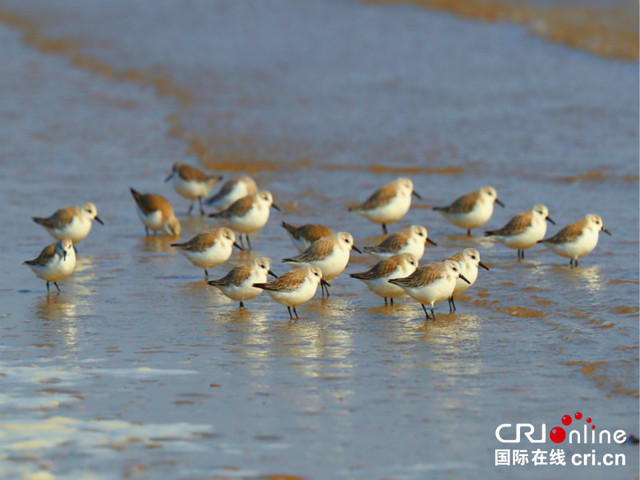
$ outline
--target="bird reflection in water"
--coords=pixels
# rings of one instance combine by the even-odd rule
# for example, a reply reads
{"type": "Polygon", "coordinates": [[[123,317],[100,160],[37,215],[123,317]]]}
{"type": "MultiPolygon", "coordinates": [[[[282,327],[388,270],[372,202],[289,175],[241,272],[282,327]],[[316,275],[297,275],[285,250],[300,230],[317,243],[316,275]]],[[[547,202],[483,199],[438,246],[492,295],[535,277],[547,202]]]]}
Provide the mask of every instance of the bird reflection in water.
{"type": "Polygon", "coordinates": [[[39,298],[34,308],[36,317],[43,321],[45,325],[51,328],[50,330],[41,330],[41,333],[47,337],[43,343],[47,343],[65,345],[77,345],[78,341],[78,331],[77,326],[80,319],[93,314],[91,304],[87,299],[88,295],[66,294],[60,294],[51,293],[43,297],[39,298]],[[49,338],[50,335],[56,338],[49,338]]]}
{"type": "Polygon", "coordinates": [[[176,237],[165,235],[152,235],[150,236],[140,237],[138,247],[139,251],[143,252],[158,253],[163,252],[176,254],[175,248],[171,247],[171,243],[175,243],[176,237]]]}
{"type": "Polygon", "coordinates": [[[602,290],[604,286],[602,278],[600,274],[600,268],[597,264],[590,267],[565,268],[566,266],[556,265],[553,269],[554,272],[564,276],[568,284],[569,283],[574,283],[576,287],[583,289],[590,293],[594,293],[602,290]]]}

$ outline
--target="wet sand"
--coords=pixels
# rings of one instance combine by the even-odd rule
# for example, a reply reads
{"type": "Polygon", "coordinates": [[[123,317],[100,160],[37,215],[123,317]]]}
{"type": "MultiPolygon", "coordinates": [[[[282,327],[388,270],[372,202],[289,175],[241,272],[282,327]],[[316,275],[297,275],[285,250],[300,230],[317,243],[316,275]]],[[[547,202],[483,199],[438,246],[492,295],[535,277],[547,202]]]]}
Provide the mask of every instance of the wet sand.
{"type": "Polygon", "coordinates": [[[509,22],[523,25],[529,34],[538,36],[547,40],[590,52],[595,54],[627,61],[638,61],[638,3],[626,0],[426,0],[363,0],[369,4],[408,3],[438,11],[451,13],[462,18],[490,22],[509,22]]]}
{"type": "MultiPolygon", "coordinates": [[[[348,2],[267,4],[195,1],[186,9],[170,2],[142,16],[145,6],[113,1],[94,10],[79,3],[2,2],[14,29],[0,27],[3,61],[0,68],[4,133],[0,137],[0,159],[13,173],[0,179],[9,245],[0,252],[4,274],[0,281],[3,391],[0,397],[1,465],[6,477],[46,472],[58,478],[98,477],[231,478],[285,474],[311,478],[402,478],[492,476],[539,478],[566,475],[568,470],[531,468],[501,470],[494,468],[495,426],[509,421],[555,424],[569,410],[583,410],[605,428],[636,432],[638,421],[638,264],[637,65],[606,59],[527,37],[518,27],[476,24],[409,6],[370,6],[348,2]],[[302,320],[290,324],[285,308],[263,295],[248,303],[249,312],[235,312],[236,305],[202,282],[202,272],[170,248],[168,238],[145,238],[127,187],[167,195],[180,215],[185,239],[209,226],[202,218],[185,218],[188,203],[162,182],[174,161],[198,162],[227,176],[248,170],[284,207],[253,242],[257,253],[273,257],[278,274],[287,269],[277,261],[295,252],[279,222],[317,222],[354,233],[359,247],[379,241],[379,228],[345,209],[397,175],[409,175],[424,198],[397,227],[424,223],[439,246],[427,249],[423,261],[439,260],[457,249],[475,245],[490,268],[458,302],[458,315],[448,315],[444,304],[437,305],[438,323],[425,323],[420,305],[406,298],[390,309],[346,274],[335,281],[331,300],[298,307],[302,320]],[[515,252],[482,237],[467,238],[428,208],[486,184],[494,185],[508,208],[498,208],[487,227],[498,228],[515,213],[543,201],[559,225],[552,232],[592,211],[600,214],[611,231],[576,270],[544,248],[533,248],[519,264],[515,252]],[[61,285],[63,293],[46,296],[44,284],[21,264],[51,240],[29,217],[92,200],[103,220],[79,246],[79,269],[61,285]]],[[[638,469],[638,448],[623,446],[627,467],[606,469],[607,476],[626,479],[638,469]]],[[[355,255],[347,273],[373,265],[371,258],[355,255]]],[[[583,469],[585,478],[601,478],[604,468],[583,469]]],[[[213,279],[225,274],[224,265],[211,272],[213,279]]]]}

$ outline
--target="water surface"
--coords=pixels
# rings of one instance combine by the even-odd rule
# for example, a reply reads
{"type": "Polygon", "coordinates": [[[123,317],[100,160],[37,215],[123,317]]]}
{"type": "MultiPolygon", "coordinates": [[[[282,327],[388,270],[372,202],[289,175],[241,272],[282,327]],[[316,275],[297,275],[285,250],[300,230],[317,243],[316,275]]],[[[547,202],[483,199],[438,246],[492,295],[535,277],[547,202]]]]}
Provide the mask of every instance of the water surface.
{"type": "MultiPolygon", "coordinates": [[[[558,423],[563,414],[581,410],[604,428],[638,432],[638,130],[637,65],[595,56],[527,36],[519,27],[472,23],[407,5],[374,6],[345,2],[39,2],[0,2],[15,29],[0,27],[3,61],[0,65],[1,111],[0,158],[11,174],[0,179],[7,245],[0,253],[4,274],[0,280],[3,390],[0,396],[1,468],[7,478],[47,473],[57,478],[238,478],[285,474],[313,478],[465,478],[473,475],[539,478],[568,475],[562,468],[495,469],[495,427],[504,422],[558,423]],[[277,261],[295,252],[279,222],[317,222],[355,234],[357,246],[379,242],[379,228],[345,209],[400,174],[410,176],[423,198],[395,228],[424,223],[439,246],[427,249],[424,261],[436,261],[465,246],[476,246],[490,268],[458,302],[458,315],[446,315],[446,305],[437,305],[438,322],[426,324],[420,305],[406,298],[391,309],[346,275],[335,280],[330,302],[317,298],[298,309],[302,320],[289,323],[285,308],[260,295],[244,311],[202,282],[202,272],[169,247],[170,239],[145,237],[127,188],[167,195],[179,212],[185,239],[209,226],[205,219],[184,217],[189,204],[162,181],[175,161],[199,163],[229,176],[248,170],[284,207],[254,239],[255,253],[272,257],[278,274],[287,269],[277,261]],[[498,208],[488,226],[498,228],[514,214],[542,201],[558,224],[550,233],[590,212],[600,213],[611,232],[576,270],[544,248],[533,248],[519,264],[514,252],[481,237],[468,238],[427,208],[490,183],[508,207],[498,208]],[[95,202],[103,220],[79,246],[78,270],[53,294],[20,262],[34,257],[50,239],[29,217],[87,201],[95,202]]],[[[610,447],[627,455],[627,467],[605,469],[611,478],[627,478],[638,470],[637,448],[610,447]]],[[[356,254],[347,272],[363,271],[374,261],[356,254]]],[[[584,477],[601,478],[605,468],[583,469],[584,477]]],[[[227,271],[223,265],[210,273],[215,279],[227,271]]]]}

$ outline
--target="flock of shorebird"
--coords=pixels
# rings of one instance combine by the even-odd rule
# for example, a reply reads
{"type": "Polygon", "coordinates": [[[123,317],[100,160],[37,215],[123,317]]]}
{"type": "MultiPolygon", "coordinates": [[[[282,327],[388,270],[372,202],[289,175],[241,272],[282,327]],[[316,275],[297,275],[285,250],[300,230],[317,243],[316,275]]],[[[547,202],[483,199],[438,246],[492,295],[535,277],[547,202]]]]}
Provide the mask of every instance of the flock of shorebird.
{"type": "MultiPolygon", "coordinates": [[[[298,227],[281,222],[300,254],[282,260],[295,268],[278,277],[270,270],[271,260],[265,257],[256,257],[233,268],[222,278],[207,282],[244,308],[244,302],[265,291],[276,301],[288,307],[289,319],[299,318],[295,307],[311,300],[319,285],[323,296],[329,296],[329,282],[345,271],[352,249],[362,253],[355,245],[351,233],[335,232],[324,225],[310,224],[298,227]],[[274,281],[266,281],[269,274],[275,277],[274,281]]],[[[406,293],[421,304],[427,318],[435,319],[434,304],[448,299],[451,312],[455,312],[454,296],[468,289],[476,281],[479,266],[486,269],[476,248],[466,248],[443,261],[419,266],[427,242],[435,245],[424,226],[414,225],[388,236],[379,244],[363,249],[380,261],[368,271],[350,275],[364,282],[371,291],[384,298],[385,305],[406,293]]],[[[196,168],[183,163],[176,163],[166,181],[172,181],[177,194],[190,200],[189,215],[197,199],[201,214],[205,215],[203,203],[216,207],[218,212],[207,215],[227,225],[198,234],[186,242],[171,244],[193,264],[204,269],[206,282],[209,269],[224,263],[231,257],[233,247],[251,250],[249,235],[261,229],[268,221],[270,208],[278,209],[270,192],[258,189],[253,179],[243,176],[227,181],[216,195],[206,198],[222,177],[208,175],[196,168]]],[[[518,259],[523,259],[525,250],[540,242],[559,255],[570,259],[570,266],[578,266],[578,259],[590,253],[597,245],[600,230],[610,235],[599,215],[590,214],[560,230],[555,236],[545,239],[547,221],[553,223],[545,205],[536,206],[516,215],[502,228],[484,232],[517,251],[518,259]]],[[[102,224],[94,204],[62,208],[47,218],[34,217],[58,242],[45,247],[36,259],[25,262],[38,276],[46,281],[47,292],[51,281],[60,292],[57,282],[72,274],[76,261],[76,244],[89,234],[94,219],[102,224]]],[[[400,178],[376,190],[365,202],[348,209],[382,226],[383,232],[387,235],[387,225],[399,221],[410,208],[412,195],[418,197],[409,178],[400,178]]],[[[504,207],[493,187],[485,187],[460,197],[447,206],[432,207],[452,223],[471,234],[471,230],[483,226],[492,216],[495,202],[504,207]]],[[[138,215],[145,227],[146,235],[151,231],[180,237],[181,227],[170,203],[161,195],[138,192],[131,188],[138,215]]]]}

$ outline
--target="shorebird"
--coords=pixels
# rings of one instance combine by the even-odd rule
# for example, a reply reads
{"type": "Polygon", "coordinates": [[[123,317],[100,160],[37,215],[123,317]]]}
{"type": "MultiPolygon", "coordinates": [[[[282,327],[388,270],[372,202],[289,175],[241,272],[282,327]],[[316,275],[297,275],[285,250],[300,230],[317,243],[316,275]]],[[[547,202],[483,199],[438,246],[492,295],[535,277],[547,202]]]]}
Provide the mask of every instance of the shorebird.
{"type": "Polygon", "coordinates": [[[225,263],[231,256],[233,246],[242,249],[235,241],[235,235],[233,231],[227,228],[218,228],[198,234],[185,243],[174,243],[170,245],[175,248],[189,260],[193,264],[204,269],[205,275],[205,281],[208,277],[208,269],[225,263]]]}
{"type": "Polygon", "coordinates": [[[239,237],[240,243],[244,248],[242,233],[246,238],[248,249],[251,250],[251,244],[249,238],[249,234],[259,230],[267,223],[270,212],[270,206],[279,211],[281,210],[273,201],[271,193],[267,191],[260,191],[255,194],[246,196],[236,201],[225,210],[217,213],[209,214],[209,217],[218,218],[228,225],[235,231],[240,233],[239,237]]]}
{"type": "Polygon", "coordinates": [[[309,248],[297,256],[283,259],[283,263],[294,265],[305,264],[319,267],[323,275],[323,281],[321,285],[322,296],[324,297],[324,292],[329,297],[328,282],[340,275],[346,269],[350,256],[351,248],[362,254],[358,248],[353,245],[353,239],[352,235],[346,232],[339,232],[337,233],[320,239],[311,244],[309,248]]]}
{"type": "Polygon", "coordinates": [[[496,190],[492,187],[488,186],[474,192],[463,195],[447,206],[434,206],[433,210],[438,211],[448,220],[455,225],[462,228],[467,229],[467,235],[471,237],[471,229],[479,227],[483,225],[489,220],[493,213],[494,203],[497,203],[504,208],[504,204],[498,199],[496,190]]]}
{"type": "Polygon", "coordinates": [[[206,200],[207,205],[213,205],[220,211],[224,210],[236,201],[243,197],[257,193],[258,190],[255,182],[250,176],[241,176],[230,180],[229,180],[223,184],[220,190],[214,195],[206,200]]]}
{"type": "Polygon", "coordinates": [[[372,221],[381,224],[384,234],[387,234],[387,224],[395,222],[399,220],[406,214],[410,207],[412,195],[422,200],[422,197],[414,191],[412,181],[408,178],[401,177],[377,190],[363,203],[355,207],[349,208],[349,210],[359,214],[372,221]]]}
{"type": "Polygon", "coordinates": [[[478,275],[478,267],[481,267],[488,271],[489,269],[486,265],[481,262],[479,252],[474,248],[467,248],[448,257],[449,260],[453,260],[458,262],[461,268],[461,273],[466,280],[457,277],[453,293],[449,298],[450,313],[454,313],[456,309],[454,300],[454,296],[465,291],[475,283],[478,275]]]}
{"type": "Polygon", "coordinates": [[[555,223],[549,216],[548,209],[545,205],[539,204],[530,209],[520,213],[513,217],[506,225],[499,229],[485,232],[485,236],[494,236],[507,247],[517,249],[518,260],[524,259],[524,250],[533,246],[539,241],[543,239],[547,229],[547,221],[555,225],[555,223]]]}
{"type": "Polygon", "coordinates": [[[451,297],[455,288],[456,281],[459,277],[464,281],[468,281],[461,272],[461,268],[457,261],[445,260],[444,262],[434,263],[423,266],[417,269],[414,273],[407,277],[390,280],[390,283],[400,286],[413,298],[420,303],[428,321],[429,317],[425,305],[430,305],[431,317],[435,322],[434,304],[451,297]]]}
{"type": "Polygon", "coordinates": [[[181,227],[179,222],[175,216],[172,206],[163,196],[154,194],[142,194],[131,188],[129,188],[136,203],[138,215],[145,227],[145,231],[147,236],[149,235],[149,229],[156,231],[161,231],[172,236],[179,236],[181,232],[181,227]]]}
{"type": "Polygon", "coordinates": [[[59,240],[67,238],[75,244],[86,238],[90,231],[94,219],[103,226],[103,222],[97,215],[97,211],[96,206],[92,203],[87,203],[82,206],[72,206],[59,209],[50,216],[45,218],[39,217],[32,217],[33,221],[45,227],[51,236],[59,240]]]}
{"type": "Polygon", "coordinates": [[[290,319],[293,319],[292,310],[295,315],[295,319],[299,319],[295,306],[301,305],[311,299],[317,290],[318,285],[322,279],[322,271],[316,266],[309,265],[289,271],[270,283],[256,283],[252,286],[265,290],[277,302],[287,306],[290,319]]]}
{"type": "Polygon", "coordinates": [[[270,270],[271,260],[266,257],[257,257],[243,264],[236,266],[231,270],[221,279],[209,281],[208,284],[219,288],[224,295],[233,300],[239,301],[239,309],[242,310],[246,307],[243,302],[254,298],[264,291],[253,284],[262,284],[267,282],[267,275],[272,275],[275,279],[278,276],[270,270]]]}
{"type": "Polygon", "coordinates": [[[44,248],[36,259],[30,260],[24,262],[38,277],[46,281],[47,292],[49,292],[49,283],[53,282],[59,293],[60,289],[57,282],[67,277],[74,271],[76,263],[76,256],[72,241],[68,238],[64,238],[56,243],[52,243],[44,248]]]}
{"type": "Polygon", "coordinates": [[[363,250],[368,253],[381,260],[403,253],[412,253],[416,259],[420,260],[423,256],[426,243],[437,246],[437,244],[428,238],[428,233],[426,228],[422,226],[413,225],[401,231],[391,235],[386,238],[378,245],[371,247],[364,247],[363,250]]]}
{"type": "Polygon", "coordinates": [[[391,307],[393,305],[393,299],[404,294],[404,290],[400,287],[389,283],[389,281],[398,278],[405,278],[414,272],[418,266],[418,262],[412,253],[402,253],[404,254],[395,255],[381,261],[368,271],[360,273],[350,274],[350,276],[363,281],[372,292],[384,298],[384,304],[387,306],[389,298],[391,307]]]}
{"type": "Polygon", "coordinates": [[[181,162],[178,162],[173,165],[171,172],[165,180],[165,182],[173,181],[174,188],[179,195],[192,201],[186,215],[190,215],[194,205],[195,200],[198,200],[201,215],[205,215],[202,204],[202,199],[208,195],[215,184],[222,180],[223,177],[219,175],[208,175],[199,169],[181,162]]]}
{"type": "Polygon", "coordinates": [[[593,214],[588,214],[581,220],[573,223],[562,229],[555,235],[547,239],[541,240],[537,243],[541,243],[559,255],[570,259],[570,265],[578,266],[578,259],[587,255],[594,249],[598,242],[600,230],[609,235],[612,234],[604,227],[602,219],[599,215],[593,214]]]}
{"type": "Polygon", "coordinates": [[[317,224],[308,224],[298,227],[289,224],[283,221],[281,224],[284,229],[288,232],[295,247],[301,252],[305,250],[315,241],[319,239],[333,234],[332,230],[325,226],[317,224]]]}

